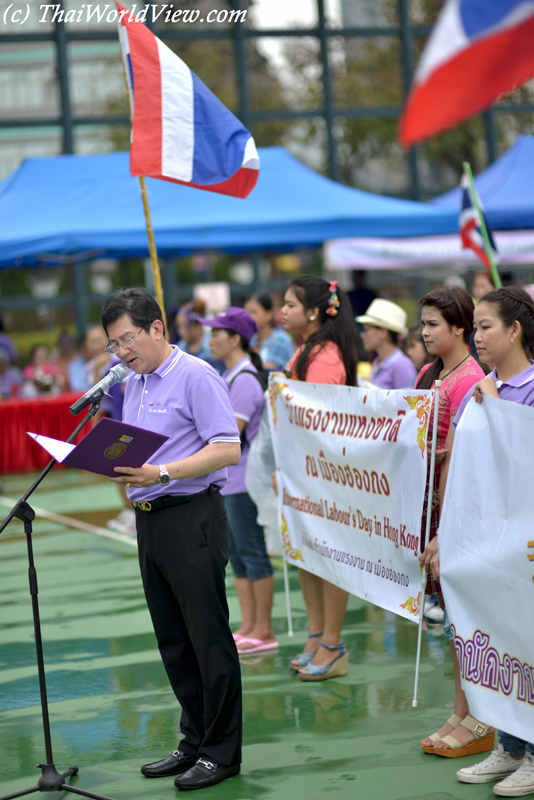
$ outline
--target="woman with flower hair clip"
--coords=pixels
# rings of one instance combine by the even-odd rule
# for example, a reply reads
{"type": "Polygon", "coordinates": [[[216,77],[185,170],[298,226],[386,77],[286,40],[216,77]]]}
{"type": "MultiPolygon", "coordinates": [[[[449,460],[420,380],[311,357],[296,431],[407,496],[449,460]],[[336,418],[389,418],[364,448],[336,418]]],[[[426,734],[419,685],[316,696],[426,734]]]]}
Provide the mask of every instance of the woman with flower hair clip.
{"type": "MultiPolygon", "coordinates": [[[[357,354],[356,333],[349,299],[344,291],[338,288],[336,281],[328,282],[316,276],[304,275],[293,279],[285,294],[281,315],[285,330],[301,334],[304,341],[286,366],[285,375],[293,379],[317,383],[356,386],[357,354]]],[[[292,670],[299,673],[299,679],[306,681],[317,681],[347,674],[349,654],[341,638],[341,632],[346,610],[348,595],[345,591],[314,574],[299,569],[299,577],[308,616],[310,634],[303,652],[289,663],[292,670]]]]}
{"type": "Polygon", "coordinates": [[[339,288],[336,281],[327,282],[321,278],[310,275],[303,275],[292,280],[285,294],[281,315],[285,331],[300,333],[305,340],[288,363],[286,369],[289,377],[310,382],[338,384],[356,386],[357,353],[355,325],[353,321],[350,303],[345,292],[339,288]]]}

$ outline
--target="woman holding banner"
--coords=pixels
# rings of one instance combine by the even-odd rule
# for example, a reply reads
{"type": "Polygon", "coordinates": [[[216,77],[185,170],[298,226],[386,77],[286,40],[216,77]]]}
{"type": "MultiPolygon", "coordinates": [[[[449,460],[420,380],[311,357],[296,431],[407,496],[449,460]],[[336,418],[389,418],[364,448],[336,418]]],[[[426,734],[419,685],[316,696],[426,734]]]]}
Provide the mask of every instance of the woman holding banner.
{"type": "MultiPolygon", "coordinates": [[[[461,404],[453,424],[454,431],[471,397],[481,404],[484,396],[506,400],[534,407],[534,364],[531,359],[534,352],[534,305],[530,297],[518,287],[507,287],[491,291],[482,297],[474,312],[475,324],[475,344],[481,361],[495,365],[493,371],[476,385],[473,392],[468,393],[461,404]]],[[[455,774],[462,783],[485,783],[500,781],[493,789],[494,794],[501,796],[523,796],[534,793],[534,744],[499,730],[499,746],[481,763],[460,770],[455,774]]],[[[438,755],[447,756],[454,752],[454,741],[466,733],[459,728],[442,742],[435,743],[435,751],[438,755]]],[[[439,576],[439,556],[437,551],[430,561],[433,573],[439,576]]],[[[444,462],[442,471],[446,479],[450,460],[448,455],[444,462]]],[[[448,444],[453,445],[453,433],[448,444]]]]}
{"type": "MultiPolygon", "coordinates": [[[[430,364],[434,361],[434,357],[427,351],[421,331],[421,323],[418,322],[411,325],[405,338],[403,344],[403,349],[405,353],[412,362],[418,374],[425,365],[430,364]]],[[[417,380],[417,375],[414,381],[414,386],[417,380]]]]}
{"type": "MultiPolygon", "coordinates": [[[[316,276],[305,275],[294,278],[285,294],[281,315],[285,331],[302,334],[303,343],[288,363],[284,374],[293,379],[316,383],[356,386],[357,355],[356,335],[349,298],[337,285],[336,281],[328,282],[316,276]]],[[[291,661],[290,666],[305,681],[318,681],[347,674],[349,654],[340,636],[346,610],[348,593],[314,574],[299,569],[300,583],[308,615],[310,635],[303,651],[291,661]]]]}
{"type": "MultiPolygon", "coordinates": [[[[432,489],[430,539],[420,559],[421,565],[429,571],[430,560],[437,550],[437,532],[440,514],[440,483],[443,479],[440,466],[450,449],[449,432],[452,428],[451,423],[464,397],[484,375],[481,368],[470,354],[468,344],[473,327],[474,303],[469,294],[459,287],[447,286],[434,289],[419,301],[422,307],[421,318],[423,339],[428,353],[434,356],[434,361],[421,369],[415,385],[416,389],[433,389],[437,379],[441,380],[438,413],[438,423],[436,453],[436,467],[432,489]]],[[[420,742],[424,752],[433,753],[435,744],[454,731],[463,721],[475,728],[478,721],[469,722],[467,701],[461,688],[454,645],[451,641],[451,655],[455,669],[456,707],[455,712],[439,730],[420,742]]],[[[426,593],[437,594],[440,605],[444,607],[440,586],[430,573],[426,593]]],[[[486,729],[483,737],[489,740],[482,742],[479,735],[469,732],[470,742],[477,736],[476,747],[492,748],[486,729]]],[[[423,509],[421,542],[423,542],[426,529],[426,514],[429,483],[423,509]]],[[[428,432],[428,442],[432,442],[433,418],[431,414],[428,432]]],[[[457,749],[458,755],[468,754],[457,749]]],[[[483,752],[479,749],[468,752],[483,752]]]]}

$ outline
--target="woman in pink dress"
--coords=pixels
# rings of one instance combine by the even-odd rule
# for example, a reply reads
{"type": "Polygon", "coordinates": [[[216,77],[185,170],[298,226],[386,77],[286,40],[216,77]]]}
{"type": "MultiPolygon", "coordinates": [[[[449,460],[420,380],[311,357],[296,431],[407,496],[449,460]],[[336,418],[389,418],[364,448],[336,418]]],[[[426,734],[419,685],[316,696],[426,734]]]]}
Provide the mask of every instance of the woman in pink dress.
{"type": "MultiPolygon", "coordinates": [[[[416,382],[416,388],[423,389],[434,388],[436,379],[441,380],[438,414],[438,423],[436,453],[436,469],[432,491],[430,539],[420,559],[429,574],[427,593],[437,594],[439,604],[444,608],[444,604],[439,583],[433,580],[430,570],[430,562],[437,549],[437,537],[440,515],[440,500],[444,492],[444,478],[441,474],[441,464],[450,451],[453,434],[452,421],[464,397],[478,381],[484,378],[484,372],[469,352],[468,344],[473,328],[474,303],[468,293],[461,288],[452,286],[434,289],[419,301],[422,307],[421,318],[423,339],[428,352],[436,357],[433,363],[422,368],[416,382]]],[[[450,641],[451,655],[455,678],[456,700],[454,713],[439,730],[420,742],[424,752],[433,753],[436,744],[462,726],[464,736],[455,751],[458,756],[492,749],[493,739],[488,727],[470,717],[466,697],[461,687],[459,667],[453,641],[450,641]]],[[[427,501],[425,497],[422,524],[422,541],[426,526],[427,501]]],[[[428,433],[428,443],[432,441],[433,426],[431,417],[428,433]]]]}

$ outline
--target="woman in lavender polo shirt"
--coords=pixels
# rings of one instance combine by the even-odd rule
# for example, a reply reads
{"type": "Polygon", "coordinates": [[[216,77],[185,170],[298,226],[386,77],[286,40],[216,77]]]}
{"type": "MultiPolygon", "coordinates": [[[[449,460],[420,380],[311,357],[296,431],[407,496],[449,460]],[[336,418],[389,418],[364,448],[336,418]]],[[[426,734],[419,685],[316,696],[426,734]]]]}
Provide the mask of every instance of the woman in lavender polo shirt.
{"type": "Polygon", "coordinates": [[[246,309],[230,307],[213,320],[203,320],[203,324],[211,326],[210,348],[213,357],[224,362],[226,369],[222,376],[227,384],[242,442],[242,451],[240,464],[228,468],[228,481],[222,490],[228,515],[229,527],[229,554],[242,615],[242,624],[234,636],[239,655],[273,651],[279,647],[271,626],[271,612],[274,593],[273,569],[266,551],[263,528],[257,523],[257,507],[247,493],[245,483],[246,460],[250,443],[258,431],[264,402],[265,381],[261,382],[255,374],[263,374],[261,358],[250,349],[250,340],[259,327],[246,309]]]}
{"type": "MultiPolygon", "coordinates": [[[[484,396],[506,400],[534,407],[534,364],[531,358],[534,352],[534,306],[530,297],[518,287],[507,287],[494,290],[484,295],[474,311],[475,331],[474,341],[480,361],[494,365],[493,371],[476,385],[473,392],[468,392],[460,405],[453,422],[455,429],[471,397],[480,403],[484,396]]],[[[460,770],[455,774],[459,781],[470,783],[488,783],[497,780],[501,781],[494,787],[494,795],[516,796],[534,793],[534,743],[525,741],[503,731],[499,731],[499,746],[482,762],[460,770]]],[[[439,749],[447,749],[452,746],[447,739],[461,739],[470,733],[460,727],[444,741],[435,744],[435,752],[440,755],[439,749]]],[[[430,562],[433,573],[439,577],[439,555],[437,551],[430,562]]],[[[442,465],[442,473],[447,473],[450,460],[450,451],[442,465]]]]}
{"type": "Polygon", "coordinates": [[[363,316],[356,317],[356,321],[362,325],[362,341],[366,351],[376,353],[369,379],[376,387],[384,389],[403,389],[412,387],[417,374],[416,370],[412,362],[399,348],[397,344],[398,335],[407,333],[406,324],[407,316],[405,311],[398,305],[385,299],[377,298],[371,304],[363,316]]]}

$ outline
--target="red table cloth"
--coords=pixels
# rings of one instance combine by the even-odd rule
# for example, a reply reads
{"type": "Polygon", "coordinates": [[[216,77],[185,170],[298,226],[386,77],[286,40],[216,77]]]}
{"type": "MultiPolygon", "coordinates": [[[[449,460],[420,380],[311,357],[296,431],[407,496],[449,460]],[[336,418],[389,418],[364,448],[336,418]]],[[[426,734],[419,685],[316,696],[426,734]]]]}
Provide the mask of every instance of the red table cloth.
{"type": "MultiPolygon", "coordinates": [[[[87,408],[75,417],[69,413],[69,408],[82,394],[78,392],[52,396],[42,395],[33,399],[13,399],[0,402],[0,473],[39,471],[51,460],[50,455],[28,435],[27,431],[66,441],[83,418],[87,408]]],[[[91,428],[90,421],[74,441],[78,442],[91,428]]]]}

